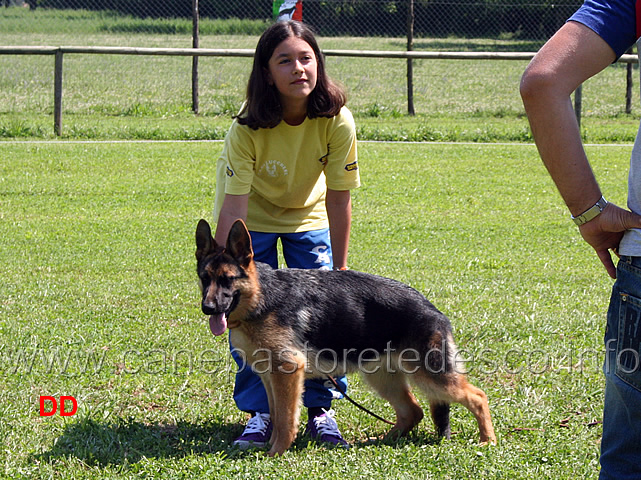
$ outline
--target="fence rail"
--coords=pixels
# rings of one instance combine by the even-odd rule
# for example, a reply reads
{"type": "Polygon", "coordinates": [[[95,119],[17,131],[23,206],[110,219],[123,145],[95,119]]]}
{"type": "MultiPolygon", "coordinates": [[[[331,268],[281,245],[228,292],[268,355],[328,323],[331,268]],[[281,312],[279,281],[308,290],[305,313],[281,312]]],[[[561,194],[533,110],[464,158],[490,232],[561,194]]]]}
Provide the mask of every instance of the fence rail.
{"type": "MultiPolygon", "coordinates": [[[[68,54],[109,54],[114,55],[185,56],[238,57],[253,57],[254,49],[159,48],[93,46],[0,46],[0,55],[8,54],[19,55],[53,55],[57,53],[68,54]]],[[[393,51],[324,49],[323,54],[327,56],[373,58],[469,60],[530,60],[536,52],[465,52],[431,51],[393,51]]],[[[633,64],[638,63],[638,56],[633,54],[625,54],[618,59],[618,63],[633,64]]]]}
{"type": "MultiPolygon", "coordinates": [[[[0,46],[0,55],[55,55],[54,78],[54,131],[57,136],[62,135],[63,62],[63,55],[68,54],[139,55],[154,56],[190,56],[194,58],[202,56],[215,57],[253,57],[254,49],[218,49],[184,48],[155,48],[84,46],[0,46]]],[[[392,51],[344,50],[323,50],[323,54],[327,56],[348,57],[419,60],[507,60],[528,60],[535,56],[535,52],[480,52],[392,51]]],[[[638,55],[626,54],[619,58],[618,62],[629,64],[638,63],[638,55]]],[[[575,94],[575,108],[577,116],[580,122],[581,88],[575,94]]],[[[411,62],[408,62],[408,97],[411,97],[410,89],[413,82],[411,76],[411,62]]],[[[197,92],[193,92],[193,96],[197,97],[197,92]]],[[[409,111],[413,110],[410,104],[409,111]]]]}
{"type": "MultiPolygon", "coordinates": [[[[253,57],[255,49],[219,49],[167,48],[114,47],[102,46],[62,46],[58,47],[46,46],[0,46],[0,54],[31,55],[78,54],[144,55],[188,56],[253,57]]],[[[500,59],[511,60],[530,60],[535,53],[529,52],[455,52],[425,51],[395,51],[341,50],[329,49],[323,51],[324,56],[332,56],[374,58],[419,59],[453,59],[480,60],[487,59],[496,60],[500,59]]]]}

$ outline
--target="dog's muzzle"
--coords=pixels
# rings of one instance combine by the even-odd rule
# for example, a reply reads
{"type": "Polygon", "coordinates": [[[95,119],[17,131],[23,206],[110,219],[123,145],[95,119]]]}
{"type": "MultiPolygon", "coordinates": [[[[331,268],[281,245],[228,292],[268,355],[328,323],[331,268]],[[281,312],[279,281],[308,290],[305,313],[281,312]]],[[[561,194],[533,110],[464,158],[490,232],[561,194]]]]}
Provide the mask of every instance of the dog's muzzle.
{"type": "Polygon", "coordinates": [[[240,297],[240,292],[235,292],[229,306],[226,310],[222,311],[214,306],[207,303],[203,300],[201,309],[205,315],[209,315],[209,324],[212,334],[218,336],[223,334],[227,328],[227,320],[229,315],[238,305],[240,297]]]}

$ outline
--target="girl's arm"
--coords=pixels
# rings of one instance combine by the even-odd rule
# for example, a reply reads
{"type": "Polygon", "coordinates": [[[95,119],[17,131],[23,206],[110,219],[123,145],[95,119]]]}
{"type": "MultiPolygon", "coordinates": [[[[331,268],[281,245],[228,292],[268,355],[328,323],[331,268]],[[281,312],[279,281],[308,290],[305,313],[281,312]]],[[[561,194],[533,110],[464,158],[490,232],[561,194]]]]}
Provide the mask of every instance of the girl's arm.
{"type": "Polygon", "coordinates": [[[217,243],[222,246],[226,245],[228,234],[234,222],[239,218],[246,222],[248,209],[248,200],[249,194],[241,195],[236,195],[226,194],[222,205],[217,224],[214,238],[217,243]]]}
{"type": "Polygon", "coordinates": [[[338,269],[347,267],[348,252],[351,223],[351,196],[349,190],[340,191],[328,189],[326,196],[326,206],[329,222],[334,269],[338,269]]]}

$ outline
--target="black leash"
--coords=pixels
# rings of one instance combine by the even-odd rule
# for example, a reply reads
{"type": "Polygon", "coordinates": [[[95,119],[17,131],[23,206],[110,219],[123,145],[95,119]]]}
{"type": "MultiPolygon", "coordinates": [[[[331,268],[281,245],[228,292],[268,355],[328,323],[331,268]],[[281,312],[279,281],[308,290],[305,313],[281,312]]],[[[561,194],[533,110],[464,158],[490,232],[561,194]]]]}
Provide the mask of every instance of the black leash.
{"type": "Polygon", "coordinates": [[[395,425],[395,423],[385,419],[374,413],[366,408],[355,401],[349,396],[347,394],[336,381],[331,375],[326,375],[327,377],[334,386],[347,400],[360,409],[379,420],[386,423],[391,425],[395,425]]]}

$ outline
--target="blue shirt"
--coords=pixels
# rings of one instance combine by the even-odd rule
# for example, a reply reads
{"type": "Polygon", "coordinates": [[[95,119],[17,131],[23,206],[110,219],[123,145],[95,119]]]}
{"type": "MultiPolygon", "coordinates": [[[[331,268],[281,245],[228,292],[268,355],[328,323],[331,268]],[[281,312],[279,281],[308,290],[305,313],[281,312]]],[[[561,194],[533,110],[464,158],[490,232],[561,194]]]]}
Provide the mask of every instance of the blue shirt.
{"type": "Polygon", "coordinates": [[[637,40],[636,27],[635,0],[587,0],[569,20],[581,23],[594,31],[614,50],[617,58],[624,54],[637,40]]]}

